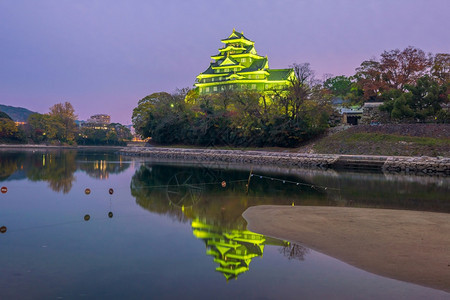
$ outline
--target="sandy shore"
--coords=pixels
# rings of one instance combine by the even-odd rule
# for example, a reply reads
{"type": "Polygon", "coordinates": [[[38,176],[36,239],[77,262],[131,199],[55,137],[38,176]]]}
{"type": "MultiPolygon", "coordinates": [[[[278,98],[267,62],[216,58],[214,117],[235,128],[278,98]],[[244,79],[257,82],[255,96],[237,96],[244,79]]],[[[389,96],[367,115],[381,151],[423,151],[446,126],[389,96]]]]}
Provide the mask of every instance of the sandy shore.
{"type": "Polygon", "coordinates": [[[247,221],[249,230],[262,234],[298,243],[372,273],[396,279],[450,292],[450,214],[440,213],[360,208],[287,206],[258,206],[248,208],[243,215],[247,221]]]}

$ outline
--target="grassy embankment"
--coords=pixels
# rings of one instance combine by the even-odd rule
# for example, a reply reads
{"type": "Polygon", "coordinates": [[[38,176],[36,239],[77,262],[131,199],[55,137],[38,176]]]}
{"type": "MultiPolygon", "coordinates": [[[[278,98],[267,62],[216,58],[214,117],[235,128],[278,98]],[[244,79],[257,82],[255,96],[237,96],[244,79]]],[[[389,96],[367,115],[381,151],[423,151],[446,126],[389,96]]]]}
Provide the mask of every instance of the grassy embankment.
{"type": "Polygon", "coordinates": [[[312,148],[315,153],[365,155],[412,156],[441,156],[450,157],[450,124],[399,124],[397,125],[365,126],[360,125],[351,128],[323,138],[315,142],[312,148]]]}

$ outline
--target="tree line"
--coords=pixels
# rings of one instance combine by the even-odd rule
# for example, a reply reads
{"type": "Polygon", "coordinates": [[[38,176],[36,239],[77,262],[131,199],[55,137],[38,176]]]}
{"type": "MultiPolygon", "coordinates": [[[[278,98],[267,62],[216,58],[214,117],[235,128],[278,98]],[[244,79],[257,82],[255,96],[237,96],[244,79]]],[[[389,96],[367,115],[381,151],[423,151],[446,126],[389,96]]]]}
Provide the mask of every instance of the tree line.
{"type": "Polygon", "coordinates": [[[0,111],[0,142],[9,143],[35,143],[39,144],[70,145],[126,145],[126,141],[132,138],[130,130],[121,124],[115,123],[108,124],[106,128],[100,129],[93,128],[92,126],[80,127],[75,122],[77,118],[74,108],[70,102],[56,104],[50,107],[49,112],[45,114],[34,113],[29,116],[26,124],[17,126],[9,116],[0,111]]]}
{"type": "Polygon", "coordinates": [[[242,91],[234,91],[228,90],[224,92],[210,95],[199,95],[196,89],[191,90],[187,89],[178,90],[172,94],[163,92],[151,94],[140,100],[133,112],[132,122],[137,133],[144,137],[151,137],[156,143],[165,144],[182,144],[208,146],[215,145],[241,147],[253,146],[257,147],[268,146],[293,147],[304,141],[324,132],[328,125],[329,116],[332,112],[331,106],[325,101],[321,101],[320,95],[321,91],[316,89],[312,70],[308,64],[294,65],[297,76],[287,90],[275,91],[269,95],[250,90],[242,91]]]}
{"type": "Polygon", "coordinates": [[[378,59],[374,58],[362,62],[353,76],[342,76],[330,77],[324,81],[323,87],[333,95],[347,99],[349,104],[360,105],[367,101],[384,103],[380,109],[386,111],[393,120],[404,122],[437,122],[448,123],[450,119],[450,114],[448,110],[449,101],[450,69],[450,53],[440,53],[435,55],[427,54],[420,49],[411,46],[401,51],[397,49],[383,52],[378,59]]]}
{"type": "Polygon", "coordinates": [[[425,54],[422,50],[412,47],[401,50],[384,51],[378,59],[373,59],[362,62],[353,76],[335,76],[329,75],[323,80],[317,80],[309,63],[293,64],[295,77],[285,89],[264,93],[252,91],[229,91],[208,95],[199,95],[196,89],[183,89],[171,94],[164,92],[154,93],[141,99],[133,112],[132,122],[137,133],[146,138],[151,137],[153,141],[162,144],[183,144],[209,146],[213,145],[248,146],[270,146],[295,147],[303,142],[323,133],[328,127],[334,126],[339,118],[332,104],[332,99],[341,98],[347,106],[356,105],[360,106],[366,101],[383,102],[381,109],[387,111],[393,120],[404,122],[450,122],[450,115],[448,111],[450,54],[425,54]]]}

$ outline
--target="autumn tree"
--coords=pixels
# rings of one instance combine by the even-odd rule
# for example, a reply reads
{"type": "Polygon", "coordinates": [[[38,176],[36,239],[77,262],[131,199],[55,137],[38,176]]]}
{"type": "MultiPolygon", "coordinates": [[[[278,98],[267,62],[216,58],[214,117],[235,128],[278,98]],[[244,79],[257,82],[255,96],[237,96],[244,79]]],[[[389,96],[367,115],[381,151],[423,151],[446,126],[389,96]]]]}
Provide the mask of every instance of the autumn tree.
{"type": "Polygon", "coordinates": [[[362,91],[362,100],[366,101],[369,100],[378,100],[380,97],[382,92],[386,90],[387,88],[385,83],[382,79],[382,75],[380,63],[374,59],[371,60],[363,61],[360,66],[356,69],[356,73],[354,77],[357,83],[357,88],[362,91]]]}
{"type": "Polygon", "coordinates": [[[426,55],[423,50],[410,46],[401,51],[398,49],[388,51],[384,51],[381,55],[380,64],[380,71],[382,75],[382,79],[389,89],[397,89],[405,92],[405,85],[415,84],[417,80],[426,74],[431,62],[430,57],[426,55]]]}
{"type": "Polygon", "coordinates": [[[65,142],[73,142],[75,137],[77,127],[75,121],[77,117],[75,114],[74,108],[70,102],[66,102],[64,103],[59,103],[52,106],[48,115],[56,122],[57,126],[57,137],[60,141],[65,142]]]}
{"type": "Polygon", "coordinates": [[[0,142],[11,143],[21,143],[25,141],[26,140],[25,135],[25,133],[21,125],[17,126],[16,124],[9,115],[5,113],[0,111],[0,142]]]}
{"type": "Polygon", "coordinates": [[[443,84],[448,84],[450,80],[450,54],[446,53],[437,53],[432,59],[430,72],[433,77],[438,83],[443,84]]]}
{"type": "Polygon", "coordinates": [[[15,135],[18,133],[18,129],[16,125],[12,119],[6,114],[2,112],[0,112],[0,140],[10,139],[14,139],[15,135]]]}

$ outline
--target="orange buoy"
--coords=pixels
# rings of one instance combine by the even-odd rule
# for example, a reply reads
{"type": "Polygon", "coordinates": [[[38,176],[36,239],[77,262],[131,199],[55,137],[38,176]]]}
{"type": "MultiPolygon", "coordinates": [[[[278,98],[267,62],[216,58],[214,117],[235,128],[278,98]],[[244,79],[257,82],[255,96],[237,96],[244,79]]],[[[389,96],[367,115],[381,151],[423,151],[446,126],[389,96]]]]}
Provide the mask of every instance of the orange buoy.
{"type": "Polygon", "coordinates": [[[109,190],[109,194],[111,195],[115,192],[114,191],[111,187],[109,190]]]}
{"type": "Polygon", "coordinates": [[[84,216],[84,220],[87,221],[91,220],[90,219],[90,215],[88,214],[87,214],[84,216]]]}
{"type": "Polygon", "coordinates": [[[8,190],[7,187],[3,186],[3,188],[2,186],[0,190],[2,194],[3,192],[3,194],[7,193],[8,190]]]}
{"type": "Polygon", "coordinates": [[[112,212],[108,212],[108,217],[111,218],[113,217],[113,213],[112,212]]]}
{"type": "Polygon", "coordinates": [[[88,188],[85,189],[85,194],[88,195],[91,193],[91,190],[88,188]]]}
{"type": "Polygon", "coordinates": [[[2,226],[1,228],[0,226],[0,233],[3,233],[1,234],[6,233],[7,229],[7,227],[6,226],[2,226]]]}
{"type": "Polygon", "coordinates": [[[224,189],[226,186],[226,181],[222,181],[221,185],[224,189]]]}

